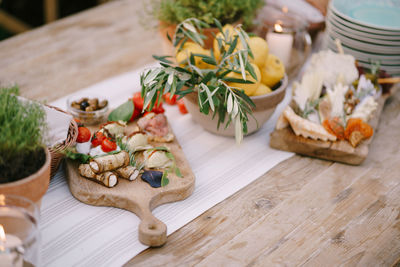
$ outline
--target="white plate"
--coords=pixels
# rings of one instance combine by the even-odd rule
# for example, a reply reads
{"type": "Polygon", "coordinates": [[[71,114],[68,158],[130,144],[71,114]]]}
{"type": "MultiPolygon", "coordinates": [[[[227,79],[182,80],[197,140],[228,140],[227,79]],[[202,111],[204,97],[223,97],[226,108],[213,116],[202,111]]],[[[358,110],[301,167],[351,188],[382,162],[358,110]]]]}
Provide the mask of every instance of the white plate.
{"type": "Polygon", "coordinates": [[[389,31],[382,29],[371,28],[367,26],[358,24],[352,21],[347,20],[334,12],[331,8],[327,10],[332,14],[332,17],[339,22],[347,26],[348,27],[355,29],[362,32],[368,32],[368,33],[381,35],[388,36],[397,35],[397,37],[400,33],[400,31],[389,31]]]}
{"type": "Polygon", "coordinates": [[[336,20],[334,16],[333,16],[328,13],[327,19],[326,21],[327,25],[331,25],[333,30],[334,29],[344,35],[348,36],[352,36],[357,39],[360,40],[373,43],[380,44],[396,45],[400,45],[400,34],[398,35],[383,35],[375,34],[357,30],[342,24],[336,20]]]}
{"type": "Polygon", "coordinates": [[[396,0],[350,0],[352,1],[344,0],[332,0],[330,4],[332,10],[343,18],[356,23],[381,30],[394,31],[400,31],[400,1],[396,0]]]}
{"type": "Polygon", "coordinates": [[[327,34],[333,39],[339,38],[342,43],[343,44],[348,46],[352,48],[359,49],[365,52],[371,53],[375,53],[393,55],[400,55],[400,45],[396,46],[381,45],[373,44],[361,41],[351,38],[348,37],[337,32],[329,27],[331,25],[327,25],[327,34]]]}
{"type": "MultiPolygon", "coordinates": [[[[383,63],[388,64],[389,62],[392,64],[398,64],[400,61],[400,54],[389,55],[369,52],[365,52],[361,50],[350,47],[345,44],[342,44],[343,48],[345,52],[354,56],[358,59],[364,60],[365,61],[369,61],[369,59],[378,60],[382,62],[383,63]]],[[[334,47],[336,52],[336,45],[333,38],[328,35],[325,37],[327,38],[326,42],[329,46],[330,48],[334,47]]]]}

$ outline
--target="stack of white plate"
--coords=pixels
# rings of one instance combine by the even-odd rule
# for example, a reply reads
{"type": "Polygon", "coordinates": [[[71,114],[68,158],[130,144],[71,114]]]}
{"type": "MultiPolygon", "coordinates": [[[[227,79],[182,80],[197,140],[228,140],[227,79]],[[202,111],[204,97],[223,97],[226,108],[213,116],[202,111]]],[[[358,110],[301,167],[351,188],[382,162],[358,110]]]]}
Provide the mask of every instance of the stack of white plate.
{"type": "Polygon", "coordinates": [[[400,0],[331,0],[328,11],[326,23],[327,27],[326,46],[332,50],[337,51],[335,39],[339,39],[341,41],[344,53],[353,55],[361,66],[367,67],[371,67],[371,61],[376,62],[380,62],[381,68],[394,76],[400,76],[400,0]]]}

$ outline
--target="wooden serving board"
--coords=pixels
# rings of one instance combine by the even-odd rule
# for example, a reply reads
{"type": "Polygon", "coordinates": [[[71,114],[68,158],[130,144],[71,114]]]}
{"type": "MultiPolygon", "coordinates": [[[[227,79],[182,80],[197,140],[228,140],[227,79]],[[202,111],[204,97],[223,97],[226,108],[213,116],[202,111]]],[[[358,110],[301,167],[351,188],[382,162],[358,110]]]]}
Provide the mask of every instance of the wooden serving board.
{"type": "MultiPolygon", "coordinates": [[[[278,130],[275,129],[271,134],[270,139],[270,147],[277,149],[292,152],[303,155],[329,160],[340,162],[353,165],[359,165],[365,160],[368,155],[368,148],[369,144],[372,140],[373,136],[369,139],[365,140],[355,148],[346,140],[332,142],[328,141],[315,140],[296,135],[289,125],[288,127],[278,130]]],[[[378,125],[379,118],[386,100],[390,95],[386,94],[379,98],[378,105],[373,117],[369,123],[373,128],[375,133],[378,125]]]]}
{"type": "MultiPolygon", "coordinates": [[[[168,173],[169,184],[163,187],[158,188],[154,188],[142,180],[140,176],[132,182],[118,177],[118,183],[114,188],[109,188],[80,176],[78,169],[79,164],[77,161],[67,160],[66,165],[67,178],[70,190],[73,196],[82,202],[90,205],[115,207],[127,210],[136,214],[141,220],[139,227],[139,239],[143,244],[154,247],[163,245],[166,241],[167,237],[167,229],[166,225],[155,217],[151,211],[156,207],[166,203],[182,200],[190,196],[194,189],[195,181],[195,177],[187,160],[176,138],[170,143],[150,143],[154,146],[167,146],[175,157],[176,163],[181,172],[183,177],[179,177],[172,173],[168,173]]],[[[135,126],[132,124],[127,127],[127,134],[135,126]]],[[[99,128],[92,128],[91,131],[96,130],[99,128]]]]}

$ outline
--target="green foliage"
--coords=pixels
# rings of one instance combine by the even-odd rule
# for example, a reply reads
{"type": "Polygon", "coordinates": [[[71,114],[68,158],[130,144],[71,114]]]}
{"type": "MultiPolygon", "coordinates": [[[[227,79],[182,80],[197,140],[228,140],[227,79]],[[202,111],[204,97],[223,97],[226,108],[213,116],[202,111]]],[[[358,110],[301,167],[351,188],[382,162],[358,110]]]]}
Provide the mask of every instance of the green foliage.
{"type": "Polygon", "coordinates": [[[67,158],[74,160],[76,160],[83,164],[88,163],[92,157],[90,155],[81,153],[77,153],[75,149],[67,149],[63,151],[65,152],[64,153],[67,158]]]}
{"type": "Polygon", "coordinates": [[[134,106],[132,101],[130,100],[128,100],[128,101],[118,107],[111,112],[108,117],[108,121],[119,121],[119,120],[127,122],[129,121],[134,111],[134,106]]]}
{"type": "Polygon", "coordinates": [[[1,182],[5,182],[27,176],[33,172],[36,167],[41,167],[40,160],[36,156],[43,153],[44,144],[43,133],[46,128],[46,115],[44,110],[40,104],[34,102],[22,101],[17,98],[19,88],[16,86],[9,88],[0,88],[0,174],[1,182]],[[33,161],[32,165],[40,165],[38,166],[29,166],[29,160],[33,161]]]}
{"type": "Polygon", "coordinates": [[[231,24],[240,20],[242,20],[245,27],[247,27],[251,25],[257,10],[263,6],[264,2],[263,0],[154,0],[152,1],[154,15],[161,21],[171,24],[178,24],[189,18],[196,18],[213,26],[216,26],[214,22],[214,18],[218,19],[223,24],[231,24]]]}
{"type": "MultiPolygon", "coordinates": [[[[197,92],[200,111],[207,115],[211,111],[218,120],[218,127],[224,123],[226,128],[232,121],[235,125],[235,134],[238,144],[242,140],[243,134],[247,133],[247,127],[248,115],[252,115],[252,107],[255,106],[251,99],[241,89],[229,86],[227,82],[248,83],[253,83],[245,79],[247,70],[255,79],[255,73],[248,59],[252,55],[247,43],[248,37],[240,26],[234,28],[237,34],[231,38],[223,31],[220,22],[215,20],[215,24],[224,35],[226,37],[217,39],[221,55],[218,59],[213,55],[191,54],[189,58],[188,62],[179,62],[185,64],[183,67],[175,65],[164,57],[154,57],[160,61],[161,67],[150,70],[141,75],[142,97],[144,97],[144,108],[152,109],[158,97],[169,92],[172,95],[177,95],[181,97],[193,92],[197,92]],[[202,61],[213,66],[211,69],[200,69],[195,64],[195,56],[200,57],[202,61]],[[240,73],[244,79],[234,79],[226,76],[232,72],[240,73]],[[239,40],[242,45],[243,49],[237,49],[239,40]]],[[[201,28],[208,25],[196,19],[192,18],[184,21],[178,25],[175,34],[173,41],[173,45],[179,50],[186,41],[191,40],[201,45],[204,37],[201,33],[201,28]]]]}

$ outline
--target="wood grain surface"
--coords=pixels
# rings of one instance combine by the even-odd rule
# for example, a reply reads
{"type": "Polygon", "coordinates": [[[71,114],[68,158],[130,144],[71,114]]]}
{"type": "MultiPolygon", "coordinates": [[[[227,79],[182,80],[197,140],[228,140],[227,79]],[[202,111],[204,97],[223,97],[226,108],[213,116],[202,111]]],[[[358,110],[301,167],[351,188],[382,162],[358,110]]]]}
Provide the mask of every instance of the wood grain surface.
{"type": "MultiPolygon", "coordinates": [[[[297,155],[281,163],[249,185],[204,213],[169,236],[167,244],[160,248],[147,249],[126,264],[128,266],[190,266],[195,265],[222,266],[299,266],[392,266],[400,257],[400,90],[386,101],[373,142],[370,145],[368,158],[359,166],[351,166],[297,155]]],[[[18,82],[21,86],[23,95],[38,99],[53,100],[109,77],[132,69],[151,61],[151,54],[160,54],[160,38],[155,31],[147,31],[138,22],[142,1],[115,1],[23,34],[0,43],[0,82],[18,82]]]]}
{"type": "MultiPolygon", "coordinates": [[[[66,171],[69,187],[73,196],[82,202],[90,205],[99,206],[105,206],[121,208],[135,213],[141,220],[139,227],[139,239],[143,244],[154,247],[163,245],[167,240],[167,229],[166,225],[155,217],[151,212],[155,208],[163,204],[183,200],[192,194],[195,184],[195,177],[178,141],[174,138],[173,142],[167,143],[149,143],[155,147],[163,146],[168,147],[175,158],[176,165],[181,171],[182,177],[178,177],[172,172],[168,174],[169,184],[164,187],[157,188],[153,188],[139,177],[132,182],[118,177],[118,183],[114,188],[109,188],[80,176],[78,169],[79,163],[76,161],[67,160],[66,171]]],[[[135,128],[134,123],[130,123],[124,132],[129,133],[135,128]]]]}

